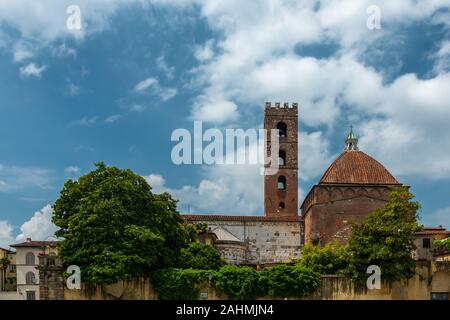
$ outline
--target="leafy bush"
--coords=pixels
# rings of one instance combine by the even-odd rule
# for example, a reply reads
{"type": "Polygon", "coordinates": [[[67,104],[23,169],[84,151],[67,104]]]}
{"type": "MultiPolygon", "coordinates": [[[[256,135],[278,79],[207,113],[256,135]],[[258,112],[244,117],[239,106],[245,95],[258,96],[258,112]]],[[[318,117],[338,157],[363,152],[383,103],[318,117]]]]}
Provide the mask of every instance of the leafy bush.
{"type": "Polygon", "coordinates": [[[321,274],[343,274],[347,271],[351,256],[347,246],[343,246],[336,242],[331,242],[324,245],[319,245],[307,244],[303,249],[301,258],[298,263],[301,266],[311,268],[312,270],[321,274]]]}
{"type": "Polygon", "coordinates": [[[437,240],[433,242],[434,246],[435,246],[440,249],[446,249],[450,250],[450,237],[445,239],[439,240],[437,240]]]}
{"type": "Polygon", "coordinates": [[[189,269],[170,268],[158,270],[152,274],[152,283],[155,290],[161,300],[191,300],[198,299],[201,285],[205,283],[209,280],[211,273],[210,271],[189,269]]]}
{"type": "Polygon", "coordinates": [[[231,298],[242,299],[252,299],[264,295],[264,288],[261,282],[259,273],[251,267],[227,265],[223,267],[218,271],[214,273],[212,278],[214,287],[216,288],[218,292],[231,298]]]}
{"type": "Polygon", "coordinates": [[[199,243],[192,243],[186,248],[181,249],[180,254],[180,266],[183,268],[187,268],[207,270],[217,270],[227,263],[223,260],[218,252],[215,248],[210,245],[199,243]]]}
{"type": "Polygon", "coordinates": [[[294,266],[281,265],[265,269],[260,273],[261,277],[261,282],[264,284],[265,290],[269,296],[276,297],[304,297],[314,292],[320,282],[320,275],[312,270],[308,268],[300,266],[294,266]]]}

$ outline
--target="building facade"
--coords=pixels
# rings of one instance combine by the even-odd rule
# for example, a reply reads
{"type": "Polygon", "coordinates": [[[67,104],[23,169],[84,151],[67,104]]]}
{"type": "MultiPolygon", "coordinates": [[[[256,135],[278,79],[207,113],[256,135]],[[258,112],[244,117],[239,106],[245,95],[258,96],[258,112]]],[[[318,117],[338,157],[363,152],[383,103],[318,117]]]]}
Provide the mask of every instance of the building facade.
{"type": "Polygon", "coordinates": [[[25,242],[12,245],[10,246],[16,249],[16,260],[17,282],[17,291],[21,300],[39,300],[39,257],[42,255],[56,255],[57,252],[56,247],[57,241],[33,241],[30,237],[25,242]]]}
{"type": "Polygon", "coordinates": [[[1,260],[0,269],[0,291],[16,291],[16,253],[8,249],[0,248],[0,262],[1,260]]]}

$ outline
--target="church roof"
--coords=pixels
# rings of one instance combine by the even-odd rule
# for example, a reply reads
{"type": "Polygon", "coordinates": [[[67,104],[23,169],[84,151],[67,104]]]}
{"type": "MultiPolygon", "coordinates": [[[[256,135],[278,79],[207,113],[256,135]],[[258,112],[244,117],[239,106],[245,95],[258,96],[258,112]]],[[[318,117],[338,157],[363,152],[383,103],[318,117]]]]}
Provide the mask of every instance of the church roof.
{"type": "Polygon", "coordinates": [[[379,162],[363,152],[358,150],[345,150],[329,167],[325,172],[320,180],[319,184],[380,184],[384,185],[399,184],[399,183],[389,171],[379,162]]]}

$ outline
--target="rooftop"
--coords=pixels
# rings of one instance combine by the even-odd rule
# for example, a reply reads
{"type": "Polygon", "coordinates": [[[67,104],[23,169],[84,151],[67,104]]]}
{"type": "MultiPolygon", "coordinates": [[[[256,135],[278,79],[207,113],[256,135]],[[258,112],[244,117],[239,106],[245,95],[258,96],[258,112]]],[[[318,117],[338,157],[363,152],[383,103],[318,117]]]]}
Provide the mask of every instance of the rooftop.
{"type": "Polygon", "coordinates": [[[20,247],[39,247],[56,246],[58,242],[59,241],[34,241],[30,238],[27,238],[27,241],[24,242],[11,245],[11,247],[15,248],[20,247]]]}
{"type": "Polygon", "coordinates": [[[389,171],[379,162],[363,152],[358,150],[345,150],[329,167],[325,172],[320,180],[319,184],[369,184],[392,185],[400,184],[389,171]]]}

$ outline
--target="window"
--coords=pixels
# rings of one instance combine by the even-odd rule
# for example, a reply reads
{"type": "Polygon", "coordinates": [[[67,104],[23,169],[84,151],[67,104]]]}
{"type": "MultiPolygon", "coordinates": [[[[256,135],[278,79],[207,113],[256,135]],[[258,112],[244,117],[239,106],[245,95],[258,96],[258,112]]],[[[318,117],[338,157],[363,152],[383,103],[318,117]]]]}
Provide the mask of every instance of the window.
{"type": "Polygon", "coordinates": [[[279,152],[278,165],[280,166],[284,166],[286,163],[286,152],[284,150],[280,150],[279,152]]]}
{"type": "Polygon", "coordinates": [[[279,122],[277,125],[278,133],[279,137],[286,137],[287,135],[287,127],[286,123],[282,122],[279,122]]]}
{"type": "Polygon", "coordinates": [[[278,179],[278,190],[285,190],[286,188],[286,178],[283,176],[279,176],[278,179]]]}
{"type": "Polygon", "coordinates": [[[26,255],[26,265],[35,265],[35,256],[32,252],[28,252],[26,255]]]}
{"type": "Polygon", "coordinates": [[[27,285],[31,285],[36,284],[35,278],[35,274],[32,272],[27,272],[26,275],[26,283],[27,285]]]}
{"type": "Polygon", "coordinates": [[[280,209],[284,209],[285,207],[285,203],[284,202],[280,202],[278,208],[280,209]]]}
{"type": "Polygon", "coordinates": [[[35,293],[35,291],[27,291],[26,294],[27,300],[36,300],[35,293]]]}
{"type": "Polygon", "coordinates": [[[423,238],[422,243],[422,247],[425,248],[431,248],[431,242],[430,238],[423,238]]]}

